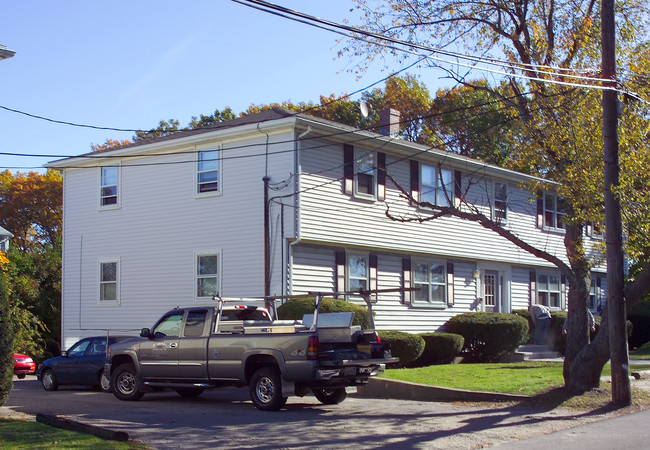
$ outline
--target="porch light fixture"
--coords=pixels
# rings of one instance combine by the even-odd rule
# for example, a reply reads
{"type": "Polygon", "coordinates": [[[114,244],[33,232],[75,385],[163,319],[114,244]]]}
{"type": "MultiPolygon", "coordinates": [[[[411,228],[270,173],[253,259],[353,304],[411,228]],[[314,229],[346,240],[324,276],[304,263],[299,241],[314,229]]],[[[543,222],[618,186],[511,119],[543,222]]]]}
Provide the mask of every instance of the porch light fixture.
{"type": "Polygon", "coordinates": [[[474,280],[478,280],[480,277],[480,271],[479,269],[475,269],[473,272],[473,278],[474,280]]]}

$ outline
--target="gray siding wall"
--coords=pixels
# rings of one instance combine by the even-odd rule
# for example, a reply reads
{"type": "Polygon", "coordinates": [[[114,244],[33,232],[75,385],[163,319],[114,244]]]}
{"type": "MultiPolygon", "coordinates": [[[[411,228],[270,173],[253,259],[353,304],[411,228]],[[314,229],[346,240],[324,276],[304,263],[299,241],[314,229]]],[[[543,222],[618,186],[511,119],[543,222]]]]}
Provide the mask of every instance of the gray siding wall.
{"type": "MultiPolygon", "coordinates": [[[[313,149],[306,148],[301,155],[302,170],[301,181],[302,187],[310,189],[301,195],[301,238],[306,241],[339,243],[343,245],[440,255],[448,257],[552,267],[549,263],[533,256],[501,237],[475,223],[451,217],[444,217],[425,223],[399,223],[386,217],[387,206],[394,216],[411,218],[426,217],[428,212],[410,206],[388,179],[385,202],[363,200],[342,193],[343,157],[342,145],[312,141],[313,149]]],[[[536,225],[536,197],[511,182],[509,188],[509,206],[507,227],[532,244],[565,259],[563,233],[540,230],[536,225]]],[[[387,155],[387,169],[400,185],[408,190],[410,185],[409,160],[387,155]]],[[[457,167],[463,174],[463,188],[468,200],[485,200],[484,180],[476,174],[469,177],[462,167],[457,167]]]]}
{"type": "MultiPolygon", "coordinates": [[[[376,328],[383,330],[397,330],[418,333],[438,330],[454,315],[476,309],[476,286],[472,276],[476,264],[468,261],[454,261],[454,305],[443,308],[403,305],[400,292],[381,293],[373,307],[376,328]]],[[[312,291],[330,292],[335,290],[335,252],[340,248],[327,248],[302,245],[293,249],[293,294],[302,294],[312,291]]],[[[382,253],[378,253],[378,284],[381,289],[398,289],[402,287],[402,255],[382,253]]],[[[365,305],[363,301],[350,298],[352,302],[365,305]]]]}
{"type": "MultiPolygon", "coordinates": [[[[105,333],[105,329],[128,330],[129,334],[137,333],[141,327],[151,327],[162,313],[179,305],[189,305],[194,302],[195,274],[195,252],[218,251],[222,254],[221,295],[225,297],[259,296],[264,293],[263,176],[267,168],[272,184],[287,179],[293,168],[293,132],[270,136],[270,151],[286,151],[270,157],[268,167],[264,156],[266,136],[224,143],[222,170],[222,196],[195,198],[195,178],[194,147],[177,148],[172,151],[184,153],[122,160],[119,191],[121,207],[117,209],[98,210],[99,171],[97,167],[64,170],[64,211],[63,348],[67,347],[80,337],[105,333]],[[120,265],[120,301],[118,305],[100,305],[98,297],[98,268],[100,259],[117,259],[120,265]],[[261,156],[246,158],[237,157],[252,154],[261,156]]],[[[272,257],[279,269],[282,243],[272,245],[272,257]]],[[[276,291],[282,290],[282,273],[280,269],[272,280],[276,291]]],[[[273,195],[283,195],[293,191],[293,186],[271,191],[273,195]]],[[[293,232],[293,220],[287,220],[284,231],[288,236],[293,232]]],[[[273,230],[275,239],[281,240],[279,224],[273,230]]]]}

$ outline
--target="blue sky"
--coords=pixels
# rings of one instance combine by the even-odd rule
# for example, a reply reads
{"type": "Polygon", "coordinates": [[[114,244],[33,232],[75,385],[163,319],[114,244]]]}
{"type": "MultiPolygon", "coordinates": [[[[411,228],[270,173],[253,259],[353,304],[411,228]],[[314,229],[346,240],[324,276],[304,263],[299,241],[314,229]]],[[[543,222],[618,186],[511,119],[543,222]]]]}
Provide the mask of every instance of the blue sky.
{"type": "MultiPolygon", "coordinates": [[[[350,59],[336,59],[338,35],[267,14],[227,0],[182,2],[176,1],[56,1],[6,1],[2,9],[3,20],[0,29],[0,43],[17,52],[13,58],[0,61],[0,106],[67,122],[128,129],[151,129],[162,119],[178,119],[183,127],[194,117],[230,106],[237,113],[251,105],[284,101],[317,101],[320,94],[341,94],[358,90],[386,76],[388,72],[375,68],[358,81],[356,75],[348,72],[350,59]]],[[[76,155],[90,151],[90,143],[102,143],[107,139],[129,139],[134,133],[86,129],[47,122],[0,109],[0,152],[53,155],[39,158],[0,156],[0,168],[17,167],[24,172],[56,159],[56,155],[76,155]]],[[[359,12],[350,10],[354,5],[351,0],[278,0],[278,4],[338,22],[348,19],[358,24],[359,12]]],[[[423,80],[432,91],[437,87],[435,73],[423,80]]]]}

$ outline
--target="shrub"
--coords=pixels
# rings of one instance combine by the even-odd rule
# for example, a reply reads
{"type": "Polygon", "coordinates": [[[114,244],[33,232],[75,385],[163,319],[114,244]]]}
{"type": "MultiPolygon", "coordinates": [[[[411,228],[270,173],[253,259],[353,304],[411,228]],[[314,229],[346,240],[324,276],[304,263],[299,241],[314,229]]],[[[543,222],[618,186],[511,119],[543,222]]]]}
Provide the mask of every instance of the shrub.
{"type": "Polygon", "coordinates": [[[419,358],[425,347],[425,341],[420,335],[397,331],[384,330],[378,332],[380,338],[382,343],[386,342],[390,344],[392,355],[400,358],[399,363],[391,364],[392,367],[403,367],[419,358]]]}
{"type": "MultiPolygon", "coordinates": [[[[362,329],[366,329],[371,328],[370,320],[367,308],[363,306],[336,299],[324,298],[321,302],[319,308],[319,313],[350,312],[354,312],[353,325],[360,325],[362,329]]],[[[277,309],[278,317],[283,320],[302,320],[304,314],[312,314],[314,311],[314,301],[313,297],[306,297],[304,298],[297,298],[291,299],[286,302],[277,309]]]]}
{"type": "Polygon", "coordinates": [[[469,362],[497,362],[528,340],[528,321],[522,317],[513,314],[478,312],[479,313],[466,313],[453,317],[447,324],[447,331],[464,336],[464,344],[463,351],[469,362]]]}
{"type": "Polygon", "coordinates": [[[423,338],[425,344],[424,351],[420,357],[409,365],[409,367],[422,367],[439,364],[449,364],[461,353],[464,342],[464,337],[458,334],[446,333],[423,333],[419,335],[423,338]]]}

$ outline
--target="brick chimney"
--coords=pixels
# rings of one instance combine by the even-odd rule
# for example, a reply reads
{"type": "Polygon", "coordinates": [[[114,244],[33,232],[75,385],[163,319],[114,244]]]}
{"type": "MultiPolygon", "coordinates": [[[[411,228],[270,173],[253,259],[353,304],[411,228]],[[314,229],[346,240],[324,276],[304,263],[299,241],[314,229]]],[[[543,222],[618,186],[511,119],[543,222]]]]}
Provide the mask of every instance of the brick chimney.
{"type": "Polygon", "coordinates": [[[400,129],[400,121],[401,115],[400,111],[387,107],[379,112],[380,122],[380,134],[387,136],[394,137],[398,137],[400,129]]]}

